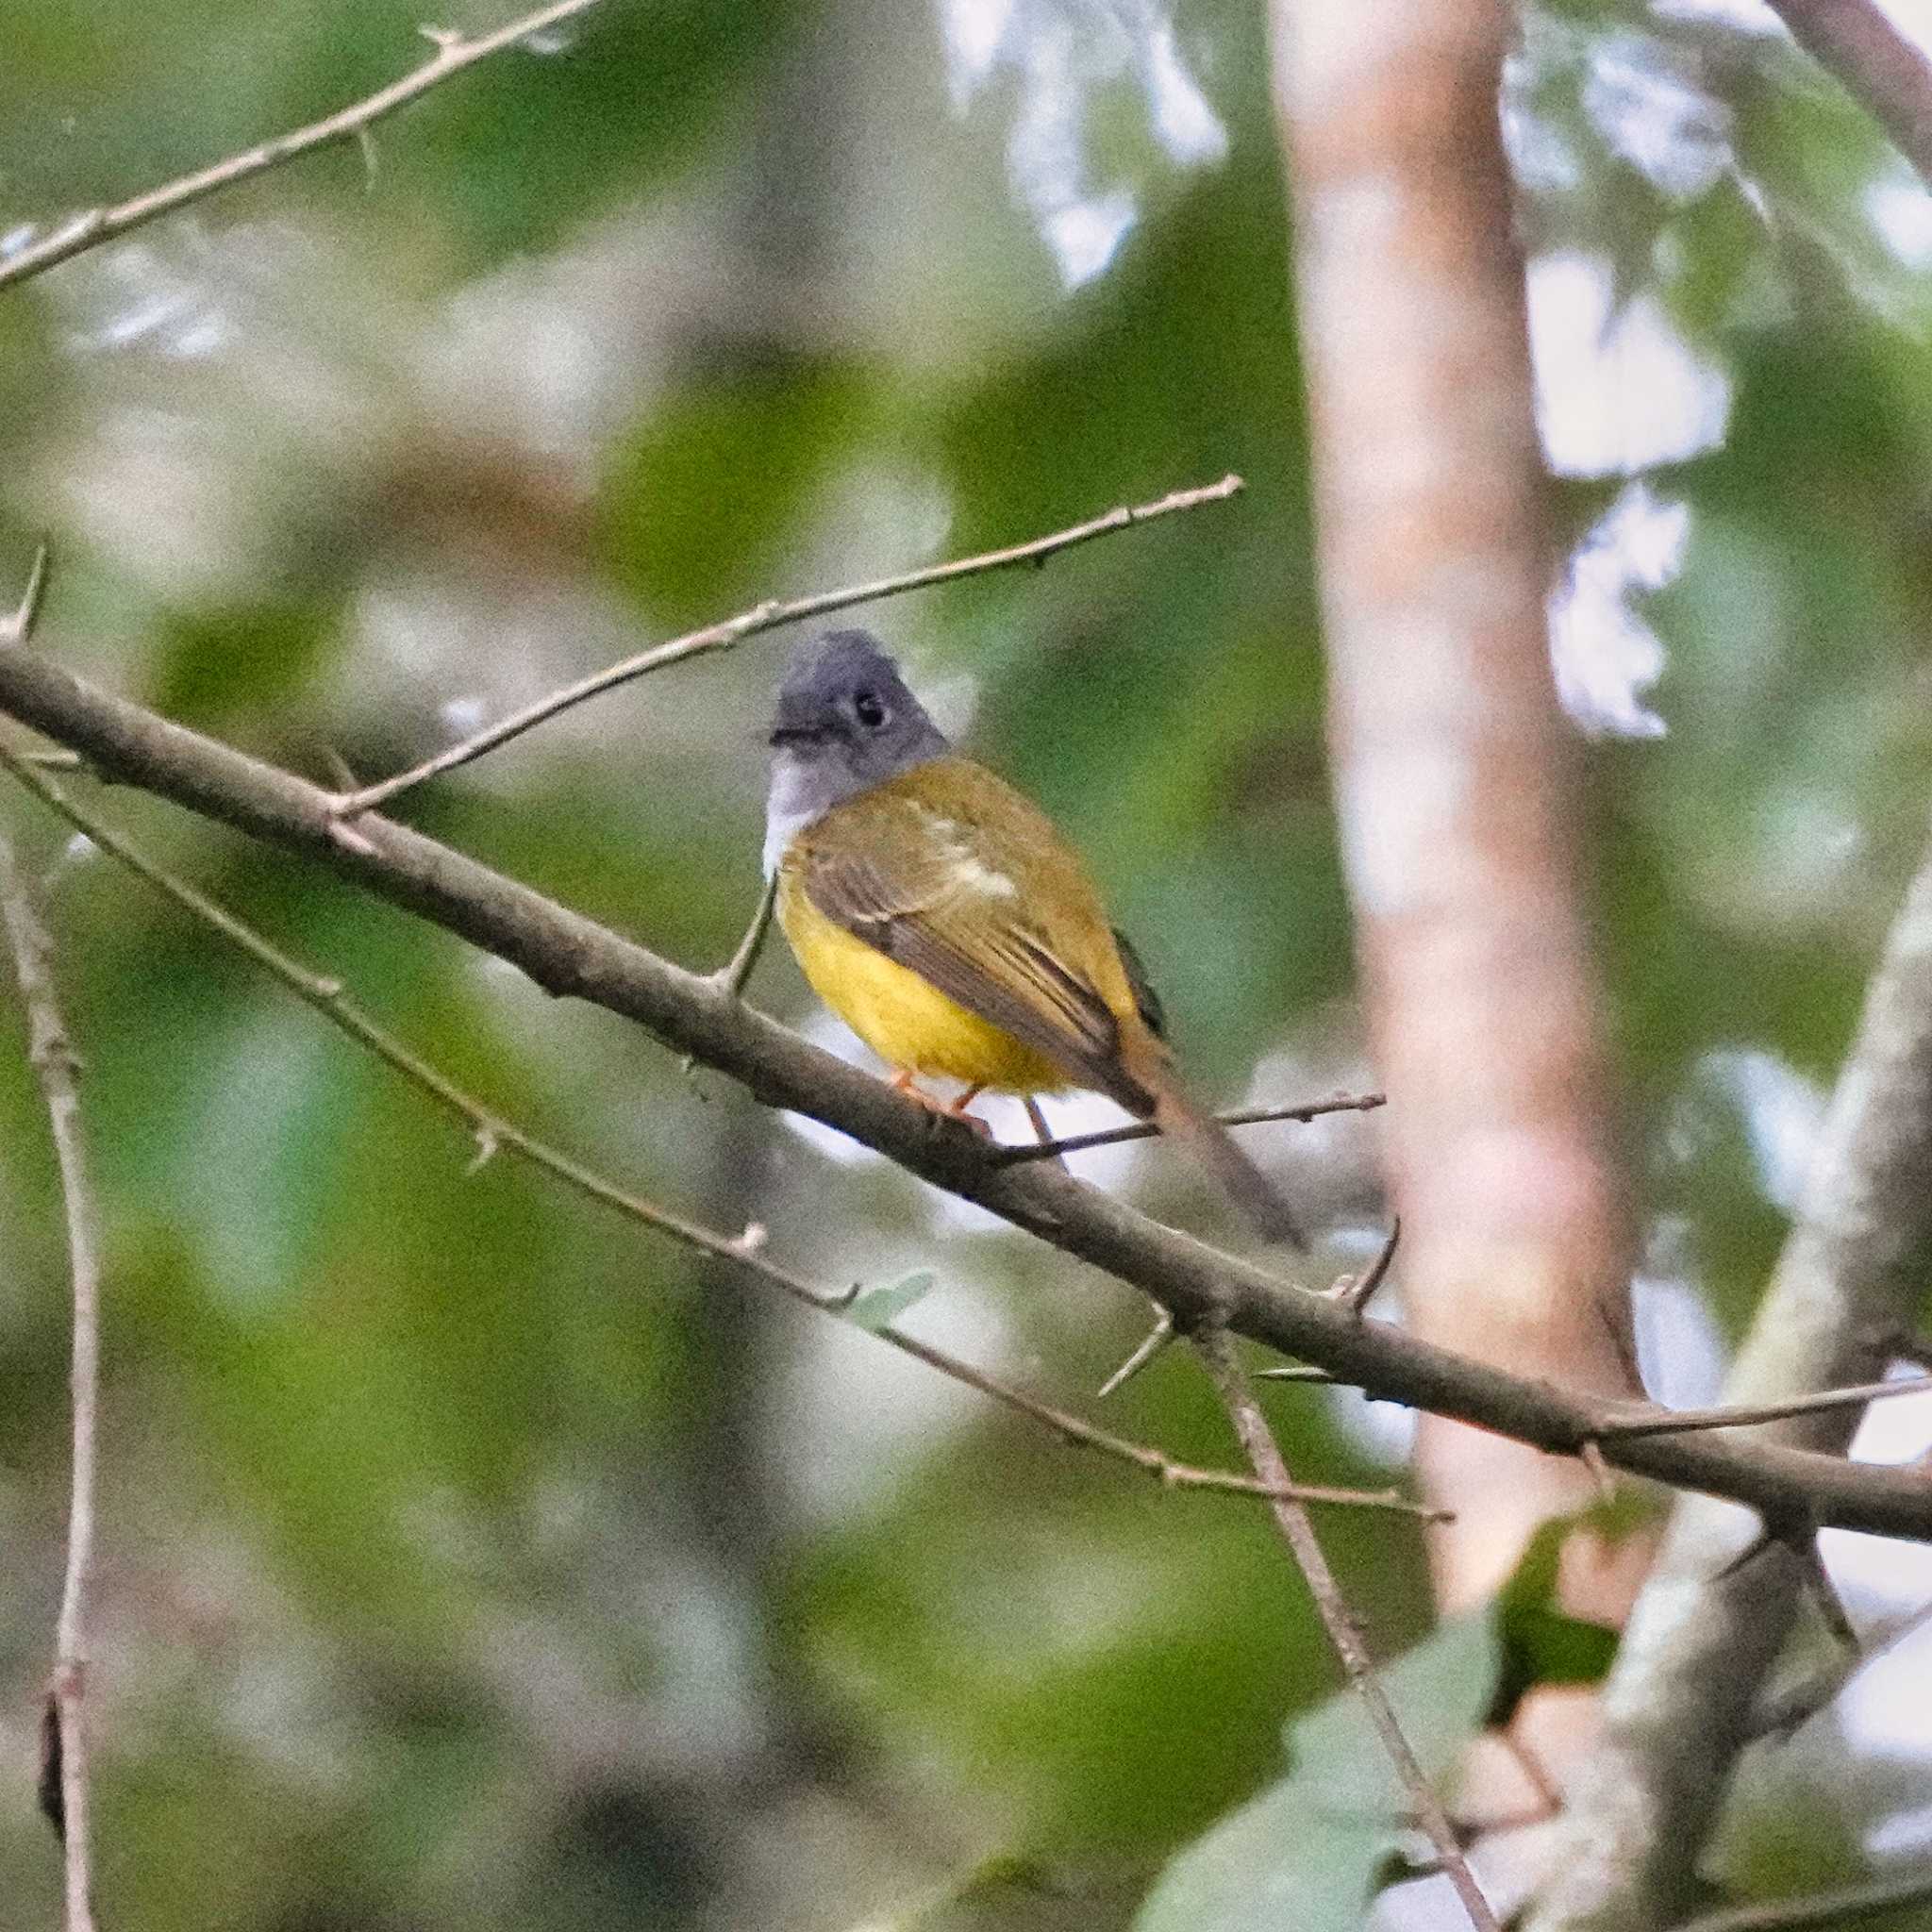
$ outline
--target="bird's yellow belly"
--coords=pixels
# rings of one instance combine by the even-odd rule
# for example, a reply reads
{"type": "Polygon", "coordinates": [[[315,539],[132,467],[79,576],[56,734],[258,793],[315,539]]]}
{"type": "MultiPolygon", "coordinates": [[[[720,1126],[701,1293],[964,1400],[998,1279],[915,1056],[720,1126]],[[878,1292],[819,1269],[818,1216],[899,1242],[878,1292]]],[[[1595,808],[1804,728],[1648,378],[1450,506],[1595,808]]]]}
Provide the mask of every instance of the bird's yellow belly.
{"type": "Polygon", "coordinates": [[[965,1008],[915,974],[852,935],[812,906],[805,893],[781,877],[776,913],[804,974],[815,991],[871,1048],[891,1066],[919,1075],[945,1077],[994,1091],[1025,1093],[1064,1091],[1072,1084],[1064,1071],[1002,1028],[965,1008]]]}

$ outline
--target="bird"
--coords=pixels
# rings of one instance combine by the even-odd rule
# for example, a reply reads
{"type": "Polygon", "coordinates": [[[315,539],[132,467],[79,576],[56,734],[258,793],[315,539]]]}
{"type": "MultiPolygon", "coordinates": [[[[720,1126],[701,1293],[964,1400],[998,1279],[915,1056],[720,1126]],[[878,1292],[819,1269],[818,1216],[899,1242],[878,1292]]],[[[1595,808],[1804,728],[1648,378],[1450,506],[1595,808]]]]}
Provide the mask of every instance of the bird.
{"type": "Polygon", "coordinates": [[[1266,1241],[1306,1246],[1297,1220],[1279,1191],[1218,1122],[1190,1098],[1175,1073],[1160,1008],[1133,949],[1113,925],[1085,861],[1038,806],[990,768],[958,752],[926,713],[880,641],[865,630],[837,629],[800,644],[785,672],[773,718],[764,861],[778,921],[810,987],[891,1070],[894,1086],[958,1118],[982,1091],[1031,1096],[1093,1090],[1183,1144],[1266,1241]],[[962,1083],[965,1091],[942,1107],[914,1084],[935,1076],[962,1083]]]}

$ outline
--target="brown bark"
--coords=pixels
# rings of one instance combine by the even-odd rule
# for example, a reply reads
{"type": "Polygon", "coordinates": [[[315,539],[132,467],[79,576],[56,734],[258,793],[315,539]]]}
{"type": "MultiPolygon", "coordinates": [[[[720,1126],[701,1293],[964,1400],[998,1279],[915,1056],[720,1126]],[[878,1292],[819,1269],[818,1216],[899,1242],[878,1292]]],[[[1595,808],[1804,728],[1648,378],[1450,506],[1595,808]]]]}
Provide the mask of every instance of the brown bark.
{"type": "MultiPolygon", "coordinates": [[[[1626,1389],[1629,1229],[1615,1150],[1600,997],[1580,903],[1573,740],[1555,698],[1545,625],[1549,566],[1524,306],[1496,101],[1510,12],[1499,0],[1279,0],[1274,11],[1276,97],[1291,160],[1302,340],[1310,401],[1330,681],[1329,731],[1374,1062],[1390,1096],[1384,1129],[1388,1183],[1405,1229],[1400,1288],[1415,1328],[1513,1370],[1606,1392],[1626,1389]]],[[[1458,1512],[1437,1544],[1439,1593],[1451,1606],[1481,1597],[1505,1574],[1536,1523],[1589,1495],[1584,1471],[1459,1426],[1424,1418],[1417,1453],[1425,1490],[1458,1512]]]]}

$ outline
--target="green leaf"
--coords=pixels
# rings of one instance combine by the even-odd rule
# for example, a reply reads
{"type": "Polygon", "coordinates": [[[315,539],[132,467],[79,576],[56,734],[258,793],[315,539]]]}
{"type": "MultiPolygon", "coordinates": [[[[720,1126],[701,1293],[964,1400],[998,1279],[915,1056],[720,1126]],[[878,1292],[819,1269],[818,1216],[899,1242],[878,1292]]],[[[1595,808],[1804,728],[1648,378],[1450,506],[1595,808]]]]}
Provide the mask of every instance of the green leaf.
{"type": "Polygon", "coordinates": [[[1602,1682],[1615,1658],[1619,1639],[1617,1630],[1572,1616],[1560,1607],[1557,1593],[1559,1557],[1564,1543],[1580,1529],[1612,1541],[1648,1521],[1649,1506],[1638,1492],[1626,1489],[1609,1501],[1545,1523],[1537,1532],[1495,1602],[1494,1616],[1502,1660],[1487,1723],[1497,1727],[1507,1724],[1524,1694],[1540,1684],[1585,1685],[1602,1682]]]}
{"type": "Polygon", "coordinates": [[[866,1291],[858,1295],[845,1311],[845,1318],[854,1324],[870,1332],[878,1332],[888,1327],[924,1297],[935,1284],[936,1276],[932,1271],[914,1271],[891,1285],[866,1291]]]}
{"type": "MultiPolygon", "coordinates": [[[[1134,1924],[1139,1932],[1356,1932],[1381,1865],[1400,1840],[1409,1803],[1355,1691],[1343,1689],[1288,1730],[1291,1772],[1214,1826],[1167,1866],[1134,1924]]],[[[1444,1624],[1379,1676],[1408,1740],[1431,1779],[1451,1766],[1478,1727],[1492,1695],[1501,1655],[1491,1614],[1444,1624]]]]}

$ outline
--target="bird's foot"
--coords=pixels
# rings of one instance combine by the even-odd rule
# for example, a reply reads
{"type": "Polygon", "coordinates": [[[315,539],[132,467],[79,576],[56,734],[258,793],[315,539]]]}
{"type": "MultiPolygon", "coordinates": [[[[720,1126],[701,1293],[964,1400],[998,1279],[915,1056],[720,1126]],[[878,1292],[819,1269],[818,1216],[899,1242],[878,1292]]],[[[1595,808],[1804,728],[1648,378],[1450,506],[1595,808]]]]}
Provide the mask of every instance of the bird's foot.
{"type": "Polygon", "coordinates": [[[950,1101],[941,1101],[928,1094],[917,1086],[910,1073],[900,1069],[892,1074],[891,1083],[896,1091],[911,1098],[936,1115],[963,1124],[985,1141],[992,1139],[992,1129],[987,1122],[966,1110],[983,1089],[975,1085],[950,1101]]]}

